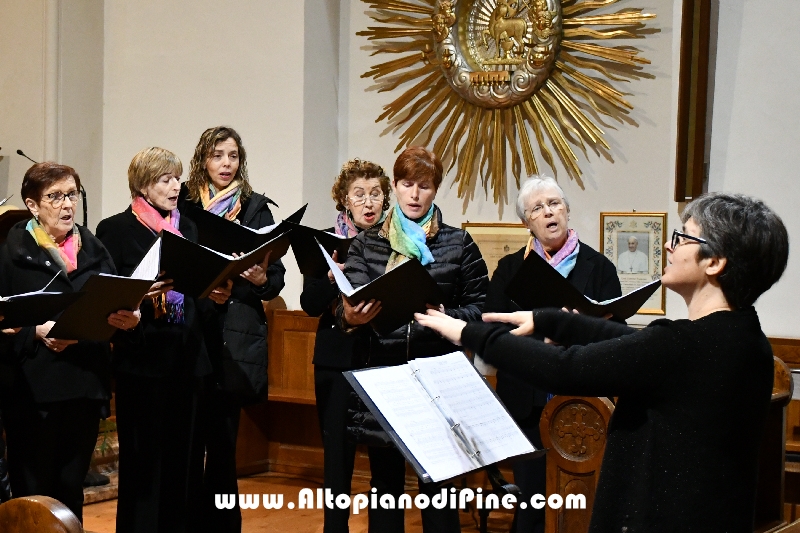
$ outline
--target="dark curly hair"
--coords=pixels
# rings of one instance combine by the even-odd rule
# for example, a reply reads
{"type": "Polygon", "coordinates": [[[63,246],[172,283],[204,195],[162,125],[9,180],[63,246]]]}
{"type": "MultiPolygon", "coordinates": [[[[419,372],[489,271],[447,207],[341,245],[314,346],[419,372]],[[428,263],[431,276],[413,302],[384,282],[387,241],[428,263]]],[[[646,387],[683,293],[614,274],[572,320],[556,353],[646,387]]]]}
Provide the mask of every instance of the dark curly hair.
{"type": "Polygon", "coordinates": [[[691,218],[700,228],[701,236],[709,242],[699,246],[698,255],[699,259],[714,257],[725,258],[727,262],[717,281],[729,305],[737,309],[753,305],[758,298],[780,279],[787,265],[789,249],[788,233],[780,217],[760,200],[740,194],[709,193],[699,197],[688,205],[681,216],[683,224],[691,218]]]}
{"type": "Polygon", "coordinates": [[[189,199],[193,201],[200,201],[200,192],[205,184],[210,182],[210,178],[206,169],[206,162],[212,155],[217,144],[231,138],[236,142],[239,155],[239,166],[235,178],[241,181],[240,189],[242,202],[249,197],[253,191],[248,179],[246,152],[240,136],[233,128],[226,126],[219,126],[207,129],[200,137],[190,164],[190,171],[186,184],[189,194],[189,199]]]}
{"type": "Polygon", "coordinates": [[[348,161],[343,165],[339,174],[336,178],[330,194],[336,203],[336,209],[339,211],[346,211],[346,198],[350,186],[356,179],[363,178],[367,179],[378,178],[384,197],[382,209],[384,211],[389,210],[390,196],[390,183],[389,178],[382,167],[372,162],[356,158],[348,161]]]}

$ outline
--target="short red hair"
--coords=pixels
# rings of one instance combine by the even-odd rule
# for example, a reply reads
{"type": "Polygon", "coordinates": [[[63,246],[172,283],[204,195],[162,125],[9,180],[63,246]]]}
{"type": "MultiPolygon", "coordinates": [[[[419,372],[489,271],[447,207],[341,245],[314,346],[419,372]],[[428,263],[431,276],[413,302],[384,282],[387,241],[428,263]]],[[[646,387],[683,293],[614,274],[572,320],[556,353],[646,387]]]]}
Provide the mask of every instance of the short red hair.
{"type": "Polygon", "coordinates": [[[443,179],[443,166],[437,155],[423,147],[408,147],[398,157],[393,167],[394,183],[396,184],[398,180],[406,179],[417,180],[431,178],[435,189],[437,190],[441,184],[443,179]]]}

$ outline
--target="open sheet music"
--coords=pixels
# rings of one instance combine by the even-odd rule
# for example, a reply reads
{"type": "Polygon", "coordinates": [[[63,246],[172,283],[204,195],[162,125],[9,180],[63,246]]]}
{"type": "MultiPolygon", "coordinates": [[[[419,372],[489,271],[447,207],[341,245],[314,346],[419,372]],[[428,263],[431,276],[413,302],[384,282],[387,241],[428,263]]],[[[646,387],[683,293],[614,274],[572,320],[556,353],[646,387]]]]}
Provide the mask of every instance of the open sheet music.
{"type": "Polygon", "coordinates": [[[191,208],[188,212],[189,216],[196,224],[198,231],[198,244],[227,255],[247,253],[291,229],[291,224],[300,222],[307,208],[307,203],[288,217],[284,221],[256,229],[230,221],[225,218],[196,207],[191,208]]]}
{"type": "Polygon", "coordinates": [[[338,288],[351,304],[356,304],[361,301],[377,300],[381,302],[381,312],[369,323],[379,334],[387,334],[412,321],[414,312],[425,312],[427,308],[426,304],[437,306],[444,302],[444,295],[436,282],[417,259],[407,259],[393,269],[359,288],[354,289],[347,278],[335,263],[322,244],[317,241],[319,249],[333,275],[338,288]]]}
{"type": "Polygon", "coordinates": [[[547,262],[536,253],[530,253],[510,282],[506,290],[506,295],[524,310],[530,310],[542,308],[562,308],[575,309],[583,314],[600,317],[609,314],[618,319],[625,320],[635,314],[661,285],[660,279],[653,281],[623,296],[602,302],[597,302],[585,296],[547,262]]]}
{"type": "Polygon", "coordinates": [[[0,315],[4,317],[2,328],[12,328],[34,326],[42,324],[52,319],[56,315],[84,296],[83,292],[71,292],[67,293],[57,292],[48,292],[47,289],[58,276],[63,275],[60,271],[39,291],[24,293],[0,298],[0,315]]]}
{"type": "Polygon", "coordinates": [[[269,262],[272,264],[286,254],[290,245],[287,231],[262,244],[254,250],[236,257],[206,247],[169,232],[162,231],[146,253],[131,275],[132,278],[154,280],[158,277],[160,272],[165,272],[164,279],[173,279],[173,289],[190,297],[205,298],[217,287],[234,278],[252,266],[263,261],[267,253],[271,253],[269,262]]]}
{"type": "Polygon", "coordinates": [[[415,359],[404,365],[346,372],[345,376],[423,481],[443,481],[513,456],[533,453],[537,451],[530,443],[485,381],[462,352],[455,352],[443,356],[415,359]]]}

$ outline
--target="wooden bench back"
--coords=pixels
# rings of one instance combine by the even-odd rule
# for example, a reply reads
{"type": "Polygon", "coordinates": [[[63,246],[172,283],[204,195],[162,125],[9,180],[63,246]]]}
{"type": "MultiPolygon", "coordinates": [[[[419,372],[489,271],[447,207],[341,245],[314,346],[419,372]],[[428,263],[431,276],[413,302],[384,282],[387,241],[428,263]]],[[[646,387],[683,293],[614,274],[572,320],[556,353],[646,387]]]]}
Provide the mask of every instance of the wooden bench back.
{"type": "Polygon", "coordinates": [[[53,498],[42,496],[14,498],[0,506],[0,530],[4,533],[83,533],[83,529],[79,520],[66,506],[53,498]]]}

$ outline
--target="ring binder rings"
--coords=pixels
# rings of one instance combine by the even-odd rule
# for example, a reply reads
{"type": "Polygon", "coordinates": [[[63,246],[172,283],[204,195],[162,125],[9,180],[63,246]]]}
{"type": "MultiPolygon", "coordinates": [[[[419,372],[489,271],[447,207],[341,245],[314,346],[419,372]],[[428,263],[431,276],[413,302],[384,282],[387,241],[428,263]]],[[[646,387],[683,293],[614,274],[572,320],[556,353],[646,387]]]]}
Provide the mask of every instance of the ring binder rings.
{"type": "Polygon", "coordinates": [[[514,456],[534,454],[541,455],[544,451],[535,449],[515,423],[493,391],[461,351],[441,356],[415,359],[403,365],[345,372],[345,376],[397,447],[424,482],[438,482],[454,478],[514,456]]]}

